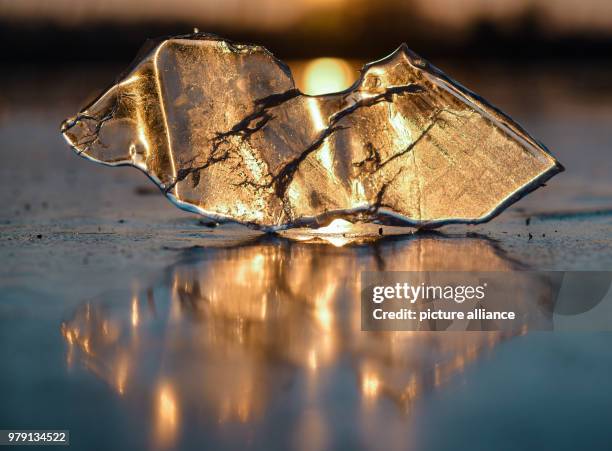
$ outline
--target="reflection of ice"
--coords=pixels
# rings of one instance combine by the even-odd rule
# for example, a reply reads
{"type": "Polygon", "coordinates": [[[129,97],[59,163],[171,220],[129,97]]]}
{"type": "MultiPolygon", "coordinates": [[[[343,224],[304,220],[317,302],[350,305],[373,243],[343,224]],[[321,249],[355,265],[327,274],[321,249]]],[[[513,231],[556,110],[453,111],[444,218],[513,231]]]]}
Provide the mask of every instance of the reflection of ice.
{"type": "Polygon", "coordinates": [[[178,407],[175,393],[171,385],[163,382],[156,390],[156,429],[157,440],[162,446],[172,443],[175,437],[178,421],[178,407]]]}
{"type": "MultiPolygon", "coordinates": [[[[342,381],[353,388],[355,397],[362,397],[363,416],[376,415],[368,412],[383,399],[391,400],[403,412],[409,412],[416,397],[442,386],[504,337],[495,333],[377,333],[360,331],[359,274],[365,270],[470,270],[481,268],[504,271],[514,266],[490,241],[478,238],[450,239],[433,234],[385,241],[364,246],[335,247],[327,245],[268,238],[240,246],[218,249],[209,248],[187,251],[183,259],[169,268],[160,282],[142,292],[84,303],[61,328],[68,347],[68,365],[75,359],[127,399],[145,390],[155,407],[152,420],[157,441],[169,444],[176,440],[179,424],[188,412],[203,411],[221,423],[247,423],[261,418],[268,407],[286,395],[286,385],[306,377],[305,397],[317,405],[324,377],[347,365],[351,380],[342,381]]],[[[327,432],[318,407],[305,413],[295,432],[323,443],[327,432]]]]}

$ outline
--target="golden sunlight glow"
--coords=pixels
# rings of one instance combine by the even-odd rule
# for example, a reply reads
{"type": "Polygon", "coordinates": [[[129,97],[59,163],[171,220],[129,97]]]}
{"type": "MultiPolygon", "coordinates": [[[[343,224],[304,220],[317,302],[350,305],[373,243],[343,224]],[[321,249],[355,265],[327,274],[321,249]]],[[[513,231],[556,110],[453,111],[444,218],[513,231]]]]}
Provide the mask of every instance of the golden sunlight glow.
{"type": "Polygon", "coordinates": [[[323,236],[322,238],[323,240],[328,242],[334,246],[335,247],[341,247],[352,241],[350,240],[352,239],[339,236],[323,236]]]}
{"type": "Polygon", "coordinates": [[[312,95],[318,95],[338,92],[347,89],[352,83],[355,77],[352,69],[346,60],[335,58],[320,58],[312,60],[308,63],[304,71],[302,87],[305,94],[312,95]]]}
{"type": "Polygon", "coordinates": [[[338,234],[348,232],[352,229],[353,224],[348,221],[343,219],[337,218],[332,221],[326,226],[316,229],[316,233],[321,233],[338,234]]]}
{"type": "Polygon", "coordinates": [[[316,370],[318,366],[318,363],[316,351],[313,349],[309,351],[308,356],[308,365],[311,370],[316,370]]]}
{"type": "Polygon", "coordinates": [[[139,322],[139,312],[138,299],[135,295],[132,299],[131,314],[131,323],[133,327],[137,327],[139,322]]]}
{"type": "Polygon", "coordinates": [[[125,388],[127,379],[128,371],[128,362],[129,356],[126,354],[121,357],[117,365],[116,383],[116,387],[119,394],[122,395],[125,393],[125,388]]]}
{"type": "Polygon", "coordinates": [[[71,345],[74,343],[74,338],[71,330],[66,327],[65,324],[62,324],[62,332],[68,344],[71,345]]]}
{"type": "MultiPolygon", "coordinates": [[[[313,122],[313,126],[319,131],[324,130],[329,124],[323,117],[319,105],[319,101],[314,98],[308,98],[307,103],[308,109],[313,122]]],[[[319,152],[317,152],[316,157],[324,168],[333,176],[333,155],[331,147],[328,141],[326,139],[322,144],[319,152]]]]}
{"type": "Polygon", "coordinates": [[[336,283],[329,282],[325,289],[315,300],[315,315],[319,324],[323,327],[324,330],[330,330],[333,322],[333,313],[330,307],[336,290],[336,283]]]}
{"type": "Polygon", "coordinates": [[[317,158],[322,165],[330,174],[330,176],[334,177],[333,164],[333,159],[334,161],[332,150],[328,142],[327,141],[322,144],[321,149],[317,154],[317,158]]]}
{"type": "Polygon", "coordinates": [[[369,398],[373,398],[378,394],[380,387],[380,381],[377,375],[372,373],[368,373],[364,375],[362,382],[362,391],[365,396],[369,398]]]}
{"type": "Polygon", "coordinates": [[[319,323],[325,330],[329,330],[331,326],[333,317],[329,306],[326,302],[320,301],[322,302],[317,302],[315,313],[317,319],[319,323]]]}
{"type": "Polygon", "coordinates": [[[119,85],[118,86],[122,87],[130,84],[139,82],[140,80],[140,75],[136,74],[134,74],[117,84],[119,85]]]}
{"type": "Polygon", "coordinates": [[[159,439],[164,445],[172,442],[176,434],[176,430],[178,425],[178,410],[176,396],[171,386],[167,384],[161,384],[158,390],[156,402],[157,402],[157,426],[156,431],[159,439]]]}
{"type": "Polygon", "coordinates": [[[389,116],[390,124],[393,128],[395,132],[394,143],[398,148],[405,148],[414,142],[413,141],[411,130],[411,125],[407,118],[401,113],[395,105],[389,104],[387,106],[389,110],[389,116]]]}
{"type": "Polygon", "coordinates": [[[326,122],[323,119],[319,106],[317,99],[313,98],[308,98],[307,101],[308,109],[314,126],[316,130],[320,131],[326,128],[327,126],[326,122]]]}
{"type": "Polygon", "coordinates": [[[141,123],[139,123],[138,128],[138,136],[141,143],[145,149],[145,154],[147,158],[144,160],[146,161],[151,153],[150,146],[146,133],[144,125],[141,123]]]}
{"type": "Polygon", "coordinates": [[[252,272],[260,273],[264,268],[265,258],[263,254],[259,253],[255,254],[251,260],[250,264],[252,272]]]}
{"type": "Polygon", "coordinates": [[[61,327],[62,334],[65,338],[68,345],[68,349],[66,355],[66,363],[69,369],[72,366],[74,350],[74,341],[75,339],[71,331],[68,326],[64,323],[61,327]]]}

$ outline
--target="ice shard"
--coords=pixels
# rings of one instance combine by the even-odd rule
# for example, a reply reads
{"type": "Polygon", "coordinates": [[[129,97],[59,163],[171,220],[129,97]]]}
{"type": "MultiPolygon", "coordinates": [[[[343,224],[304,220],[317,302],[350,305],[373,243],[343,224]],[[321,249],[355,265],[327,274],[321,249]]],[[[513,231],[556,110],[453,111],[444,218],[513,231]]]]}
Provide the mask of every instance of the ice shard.
{"type": "Polygon", "coordinates": [[[62,124],[62,133],[78,155],[109,165],[132,165],[144,171],[176,206],[221,222],[234,221],[270,231],[299,226],[321,226],[336,218],[359,222],[435,227],[450,223],[478,223],[486,221],[563,169],[551,154],[512,119],[402,45],[390,56],[364,66],[358,81],[348,90],[328,95],[308,96],[297,90],[289,68],[261,46],[238,44],[209,34],[197,33],[153,42],[122,78],[82,111],[62,124]]]}

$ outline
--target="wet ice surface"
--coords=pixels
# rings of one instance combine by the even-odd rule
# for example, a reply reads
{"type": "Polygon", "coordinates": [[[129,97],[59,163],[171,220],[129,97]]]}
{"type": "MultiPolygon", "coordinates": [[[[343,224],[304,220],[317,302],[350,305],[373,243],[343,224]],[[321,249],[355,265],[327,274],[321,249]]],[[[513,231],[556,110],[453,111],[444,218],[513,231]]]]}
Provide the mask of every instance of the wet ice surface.
{"type": "MultiPolygon", "coordinates": [[[[75,448],[132,449],[174,444],[182,449],[284,448],[305,449],[479,449],[574,448],[605,449],[611,438],[608,425],[612,363],[609,334],[565,334],[537,333],[504,337],[482,334],[451,335],[361,334],[355,312],[357,274],[362,268],[424,269],[432,266],[459,269],[611,269],[612,205],[609,150],[612,101],[604,96],[578,96],[560,80],[534,74],[522,81],[539,89],[534,103],[476,82],[470,84],[510,112],[552,148],[568,170],[485,226],[443,228],[443,235],[414,235],[383,240],[371,245],[296,242],[280,238],[259,238],[255,232],[233,226],[210,228],[148,190],[145,176],[128,169],[95,167],[68,152],[56,131],[58,119],[72,112],[85,93],[64,98],[68,91],[49,91],[57,98],[27,101],[33,86],[16,85],[4,96],[0,126],[1,156],[0,231],[0,357],[4,363],[0,375],[0,423],[5,427],[69,428],[75,448]]],[[[70,89],[96,74],[58,76],[70,89]]],[[[522,79],[507,75],[516,86],[522,79]]]]}

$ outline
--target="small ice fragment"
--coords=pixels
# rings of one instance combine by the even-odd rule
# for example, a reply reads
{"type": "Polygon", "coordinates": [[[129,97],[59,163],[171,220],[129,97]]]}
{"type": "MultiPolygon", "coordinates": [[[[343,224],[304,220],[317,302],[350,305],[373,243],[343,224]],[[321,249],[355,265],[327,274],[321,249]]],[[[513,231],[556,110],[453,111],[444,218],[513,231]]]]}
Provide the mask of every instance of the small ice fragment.
{"type": "Polygon", "coordinates": [[[341,218],[353,223],[368,222],[433,228],[450,223],[478,223],[486,221],[563,169],[550,153],[509,117],[457,83],[403,45],[390,55],[363,68],[360,80],[349,90],[321,96],[306,96],[297,90],[288,67],[261,46],[237,44],[203,32],[161,40],[135,62],[125,77],[62,126],[63,135],[79,155],[107,165],[132,165],[146,172],[177,207],[199,213],[214,222],[234,221],[265,230],[279,230],[292,227],[324,225],[331,218],[341,218]]]}

